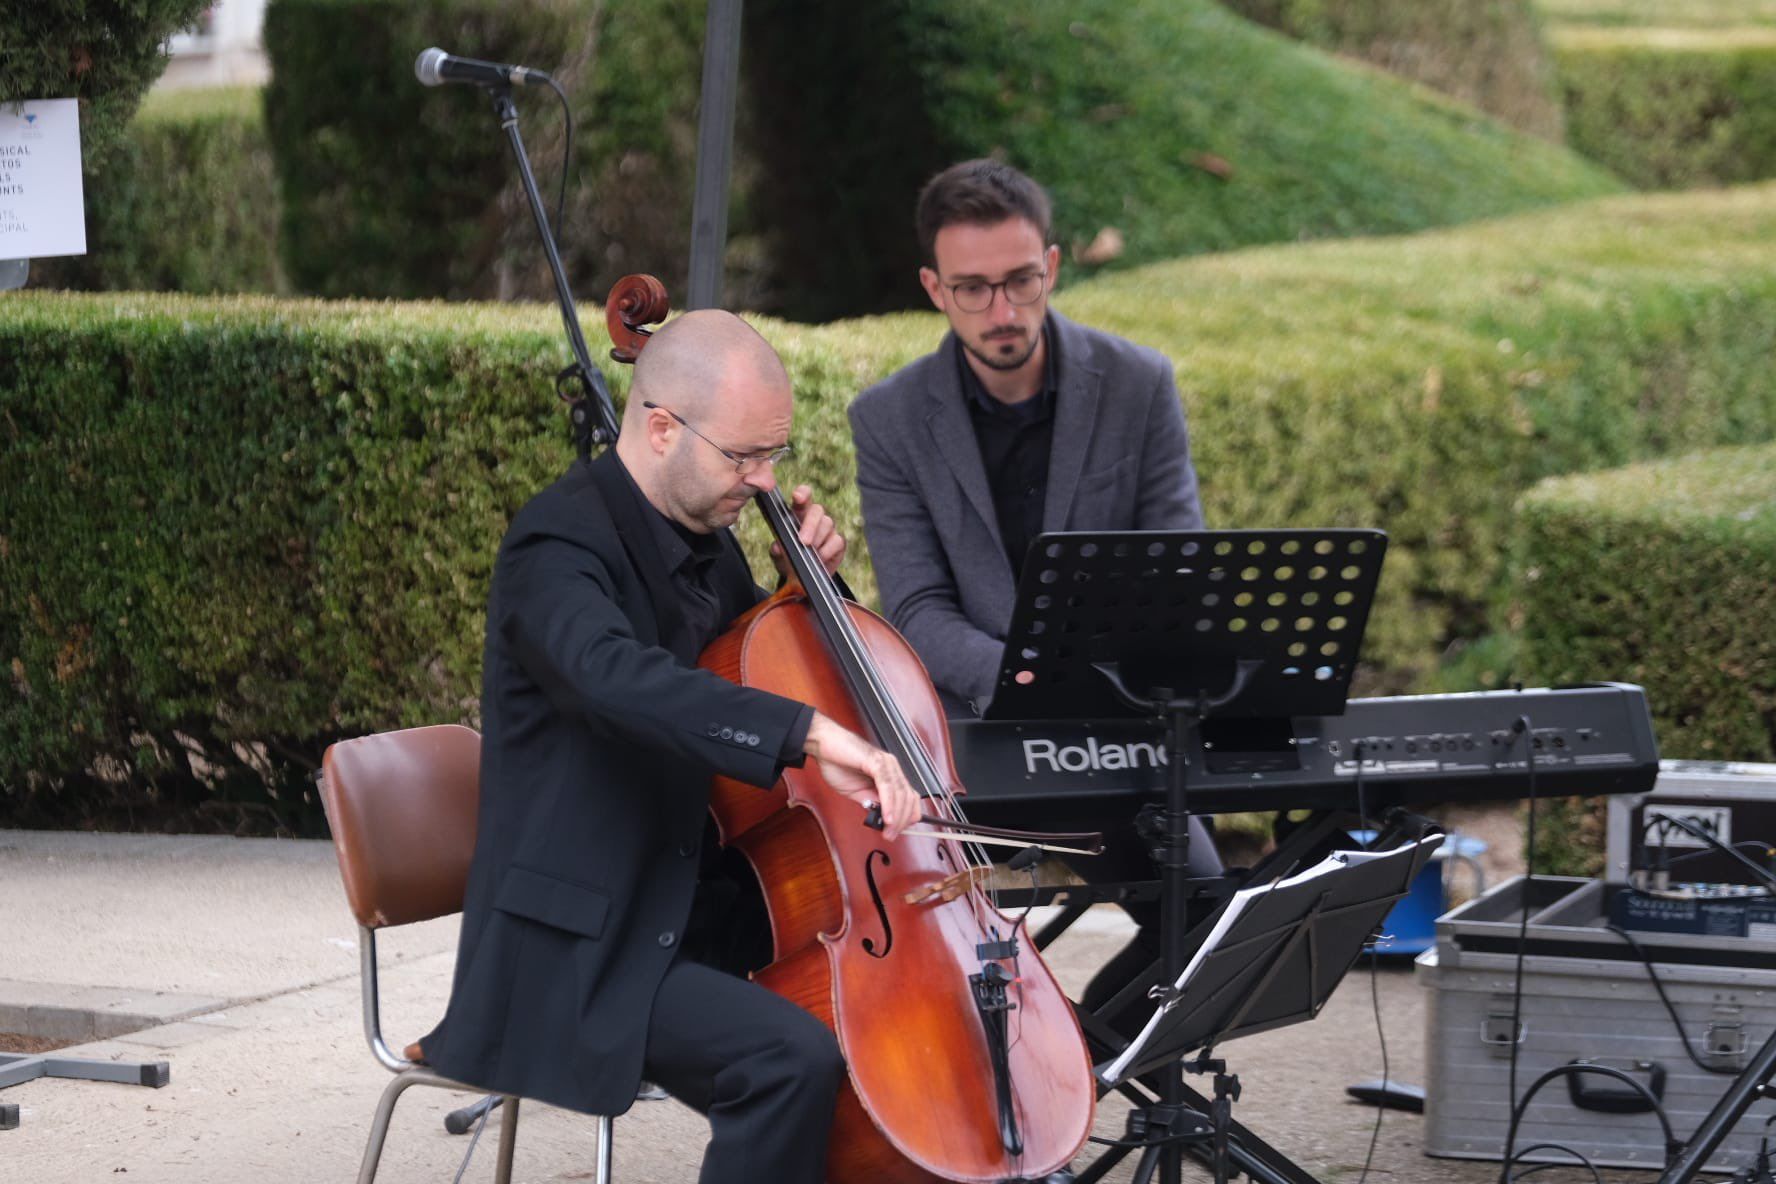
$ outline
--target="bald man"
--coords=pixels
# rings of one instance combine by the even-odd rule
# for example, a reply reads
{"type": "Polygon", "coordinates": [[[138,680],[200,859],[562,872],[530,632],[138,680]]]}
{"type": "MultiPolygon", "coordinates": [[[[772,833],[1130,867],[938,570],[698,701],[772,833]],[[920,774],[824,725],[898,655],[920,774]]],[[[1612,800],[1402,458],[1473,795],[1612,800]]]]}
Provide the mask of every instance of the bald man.
{"type": "MultiPolygon", "coordinates": [[[[579,465],[520,510],[502,542],[492,582],[484,656],[480,817],[449,1011],[422,1048],[437,1071],[471,1085],[600,1115],[627,1111],[643,1075],[709,1117],[712,1133],[700,1180],[818,1184],[843,1063],[831,1032],[808,1012],[715,963],[732,920],[704,820],[712,774],[770,788],[784,767],[814,757],[828,786],[864,807],[879,800],[891,835],[917,818],[918,800],[893,758],[808,706],[734,684],[694,667],[700,650],[762,596],[729,529],[752,496],[775,487],[775,466],[788,452],[793,408],[789,380],[773,349],[744,322],[722,311],[686,313],[657,332],[638,362],[616,449],[579,465]]],[[[792,495],[802,537],[834,571],[846,544],[804,486],[792,495]]]]}

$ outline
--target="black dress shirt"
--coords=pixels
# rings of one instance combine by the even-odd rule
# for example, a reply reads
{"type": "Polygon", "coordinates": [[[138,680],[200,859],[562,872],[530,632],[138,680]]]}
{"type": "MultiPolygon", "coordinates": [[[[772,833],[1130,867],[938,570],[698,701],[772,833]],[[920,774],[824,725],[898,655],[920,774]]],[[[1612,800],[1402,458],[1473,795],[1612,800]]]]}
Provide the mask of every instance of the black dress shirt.
{"type": "Polygon", "coordinates": [[[1038,393],[1016,404],[1005,404],[988,393],[969,364],[964,351],[957,351],[962,385],[988,481],[1002,539],[1014,573],[1020,573],[1029,543],[1041,532],[1053,431],[1057,367],[1055,337],[1044,325],[1046,347],[1043,381],[1038,393]]]}
{"type": "MultiPolygon", "coordinates": [[[[622,472],[649,528],[655,548],[664,562],[676,600],[677,619],[662,613],[662,646],[675,652],[699,654],[732,623],[722,619],[719,600],[710,578],[714,565],[728,547],[738,547],[726,531],[699,533],[682,526],[653,507],[620,460],[616,467],[622,472]]],[[[804,704],[800,717],[789,730],[779,755],[782,764],[799,767],[804,759],[803,743],[813,716],[813,707],[804,704]]]]}

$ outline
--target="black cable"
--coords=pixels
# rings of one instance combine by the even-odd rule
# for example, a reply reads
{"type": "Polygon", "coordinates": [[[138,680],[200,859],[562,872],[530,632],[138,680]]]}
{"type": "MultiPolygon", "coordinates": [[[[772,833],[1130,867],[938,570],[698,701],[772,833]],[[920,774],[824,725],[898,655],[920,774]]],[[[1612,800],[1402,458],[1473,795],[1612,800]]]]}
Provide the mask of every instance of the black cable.
{"type": "MultiPolygon", "coordinates": [[[[1379,955],[1373,943],[1370,948],[1370,968],[1372,1004],[1381,1056],[1382,1072],[1382,1091],[1385,1096],[1389,1085],[1390,1073],[1387,1048],[1379,1001],[1379,955]]],[[[1371,1168],[1381,1129],[1386,1105],[1378,1102],[1376,1108],[1376,1115],[1370,1142],[1358,1184],[1364,1184],[1371,1168]]]]}
{"type": "MultiPolygon", "coordinates": [[[[1766,858],[1776,857],[1776,847],[1764,840],[1741,840],[1730,845],[1735,850],[1755,850],[1763,852],[1766,858]]],[[[1672,864],[1716,854],[1714,850],[1704,849],[1668,857],[1668,862],[1672,864]]]]}
{"type": "Polygon", "coordinates": [[[565,195],[571,164],[574,122],[571,106],[563,88],[551,77],[544,75],[549,85],[555,92],[562,106],[566,128],[555,224],[555,232],[558,247],[562,239],[565,195]]]}
{"type": "MultiPolygon", "coordinates": [[[[1623,1071],[1607,1066],[1574,1062],[1555,1067],[1536,1079],[1519,1103],[1513,1107],[1504,1150],[1505,1158],[1501,1166],[1499,1184],[1511,1184],[1510,1167],[1520,1156],[1513,1151],[1521,1120],[1529,1104],[1543,1087],[1554,1080],[1588,1073],[1621,1081],[1641,1095],[1658,1119],[1665,1137],[1665,1160],[1668,1166],[1674,1149],[1678,1146],[1669,1118],[1659,1100],[1646,1085],[1623,1071]]],[[[1577,1151],[1559,1144],[1545,1143],[1536,1146],[1545,1149],[1557,1149],[1583,1159],[1577,1151]]]]}
{"type": "Polygon", "coordinates": [[[460,1184],[467,1169],[488,1120],[488,1116],[495,1107],[490,1106],[482,1111],[472,1133],[461,1163],[452,1184],[460,1184]]]}
{"type": "Polygon", "coordinates": [[[1706,1072],[1727,1076],[1737,1076],[1741,1070],[1710,1065],[1704,1062],[1694,1049],[1686,1030],[1657,973],[1650,957],[1634,937],[1624,929],[1611,923],[1607,928],[1625,941],[1641,960],[1656,991],[1681,1039],[1685,1052],[1696,1066],[1706,1072]]]}
{"type": "Polygon", "coordinates": [[[1528,800],[1526,871],[1522,889],[1522,906],[1515,963],[1512,1003],[1512,1023],[1508,1081],[1508,1104],[1515,1107],[1517,1096],[1517,1071],[1522,1032],[1521,1007],[1523,971],[1526,953],[1528,919],[1531,911],[1536,858],[1536,834],[1537,804],[1533,725],[1527,714],[1522,714],[1512,724],[1512,731],[1523,737],[1527,762],[1528,800]]]}
{"type": "Polygon", "coordinates": [[[1718,851],[1726,855],[1749,870],[1773,890],[1776,890],[1776,874],[1760,866],[1703,828],[1678,817],[1667,815],[1656,815],[1642,824],[1641,839],[1644,848],[1646,834],[1655,824],[1667,829],[1674,826],[1702,840],[1718,851]]]}
{"type": "Polygon", "coordinates": [[[1366,807],[1364,765],[1364,746],[1361,740],[1352,745],[1356,764],[1354,787],[1356,797],[1359,822],[1362,827],[1371,831],[1372,835],[1371,839],[1360,844],[1364,850],[1370,850],[1376,828],[1371,825],[1366,807]]]}
{"type": "MultiPolygon", "coordinates": [[[[1530,1145],[1516,1152],[1505,1164],[1507,1172],[1515,1161],[1532,1152],[1543,1150],[1557,1150],[1574,1156],[1584,1168],[1590,1171],[1595,1184],[1602,1184],[1602,1177],[1597,1167],[1590,1159],[1574,1149],[1553,1142],[1545,1142],[1530,1145]]],[[[1560,1168],[1572,1168],[1573,1164],[1562,1162],[1550,1162],[1531,1166],[1515,1175],[1507,1177],[1512,1182],[1524,1180],[1540,1172],[1560,1168]]]]}

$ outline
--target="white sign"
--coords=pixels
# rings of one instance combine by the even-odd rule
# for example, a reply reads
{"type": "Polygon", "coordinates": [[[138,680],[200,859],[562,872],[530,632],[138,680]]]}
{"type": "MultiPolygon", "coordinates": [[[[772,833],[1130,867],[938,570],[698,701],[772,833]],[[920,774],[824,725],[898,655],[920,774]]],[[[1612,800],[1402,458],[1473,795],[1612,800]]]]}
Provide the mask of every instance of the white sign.
{"type": "Polygon", "coordinates": [[[1693,832],[1676,825],[1655,825],[1655,820],[1662,818],[1677,819],[1710,834],[1723,845],[1732,845],[1732,808],[1727,805],[1710,805],[1683,803],[1657,804],[1649,802],[1645,807],[1642,821],[1646,828],[1644,845],[1671,848],[1707,848],[1709,844],[1693,832]]]}
{"type": "Polygon", "coordinates": [[[84,254],[86,250],[78,106],[74,98],[0,104],[0,259],[21,259],[84,254]]]}

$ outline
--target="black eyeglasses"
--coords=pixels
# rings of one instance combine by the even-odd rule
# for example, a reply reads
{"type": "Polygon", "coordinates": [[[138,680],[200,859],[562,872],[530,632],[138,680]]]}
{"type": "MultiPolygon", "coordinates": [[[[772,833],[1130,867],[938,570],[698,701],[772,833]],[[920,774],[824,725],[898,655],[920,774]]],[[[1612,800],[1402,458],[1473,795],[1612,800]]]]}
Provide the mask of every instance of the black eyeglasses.
{"type": "Polygon", "coordinates": [[[1046,270],[1031,272],[1023,272],[996,283],[974,280],[945,285],[950,291],[959,309],[968,312],[982,312],[990,308],[998,290],[1003,289],[1008,303],[1018,306],[1026,306],[1036,303],[1042,296],[1045,288],[1046,270]]]}
{"type": "Polygon", "coordinates": [[[724,448],[699,431],[674,410],[644,399],[642,405],[646,408],[664,411],[682,426],[719,452],[734,465],[738,476],[750,476],[766,465],[776,466],[792,454],[792,446],[788,444],[765,452],[746,454],[738,454],[724,448]]]}

